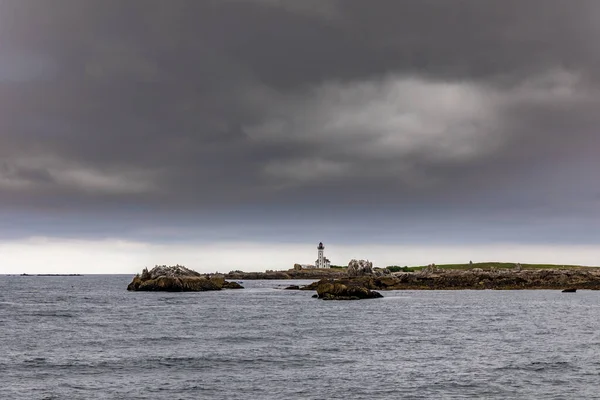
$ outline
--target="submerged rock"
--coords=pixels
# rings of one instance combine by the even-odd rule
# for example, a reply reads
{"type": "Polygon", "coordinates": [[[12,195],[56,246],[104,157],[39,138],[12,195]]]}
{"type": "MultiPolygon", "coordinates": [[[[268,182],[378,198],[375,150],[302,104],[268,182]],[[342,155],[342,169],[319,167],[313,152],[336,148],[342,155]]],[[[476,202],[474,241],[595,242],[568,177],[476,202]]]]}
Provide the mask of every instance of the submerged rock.
{"type": "Polygon", "coordinates": [[[225,289],[242,289],[244,288],[240,283],[231,281],[232,282],[226,281],[224,281],[222,288],[225,289]]]}
{"type": "Polygon", "coordinates": [[[561,291],[564,293],[575,293],[577,289],[575,288],[568,288],[561,291]]]}
{"type": "Polygon", "coordinates": [[[236,282],[226,282],[223,276],[219,275],[208,276],[179,265],[174,266],[157,266],[150,271],[145,267],[141,274],[136,275],[126,289],[132,291],[167,291],[171,292],[192,291],[203,291],[220,290],[224,288],[231,289],[244,288],[236,282]]]}
{"type": "Polygon", "coordinates": [[[307,285],[300,287],[300,290],[316,290],[318,285],[320,281],[316,281],[307,285]]]}

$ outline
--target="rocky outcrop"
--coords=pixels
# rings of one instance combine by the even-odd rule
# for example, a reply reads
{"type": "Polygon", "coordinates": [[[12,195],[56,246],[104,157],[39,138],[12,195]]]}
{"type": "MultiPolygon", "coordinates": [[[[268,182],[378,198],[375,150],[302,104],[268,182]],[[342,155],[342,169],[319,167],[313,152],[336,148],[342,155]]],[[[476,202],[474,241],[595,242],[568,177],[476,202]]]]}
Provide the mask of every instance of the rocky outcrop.
{"type": "Polygon", "coordinates": [[[371,290],[366,287],[361,280],[354,280],[350,279],[344,280],[332,280],[324,279],[319,281],[316,289],[318,298],[325,300],[355,300],[377,298],[383,297],[380,293],[371,290]]]}
{"type": "Polygon", "coordinates": [[[354,259],[350,261],[346,270],[348,277],[376,276],[384,276],[392,274],[387,268],[382,269],[380,268],[373,268],[373,263],[365,260],[356,260],[354,259]]]}
{"type": "Polygon", "coordinates": [[[358,260],[352,259],[349,263],[347,269],[347,274],[349,277],[353,277],[368,276],[373,275],[373,267],[371,262],[364,260],[358,260]]]}
{"type": "Polygon", "coordinates": [[[389,269],[385,268],[375,268],[374,271],[374,276],[379,277],[390,275],[391,275],[391,271],[389,269]]]}
{"type": "Polygon", "coordinates": [[[203,275],[197,272],[177,264],[176,266],[157,266],[149,271],[146,267],[141,274],[136,275],[126,289],[132,291],[167,291],[171,292],[194,291],[205,291],[243,288],[238,283],[226,281],[222,275],[203,275]]]}

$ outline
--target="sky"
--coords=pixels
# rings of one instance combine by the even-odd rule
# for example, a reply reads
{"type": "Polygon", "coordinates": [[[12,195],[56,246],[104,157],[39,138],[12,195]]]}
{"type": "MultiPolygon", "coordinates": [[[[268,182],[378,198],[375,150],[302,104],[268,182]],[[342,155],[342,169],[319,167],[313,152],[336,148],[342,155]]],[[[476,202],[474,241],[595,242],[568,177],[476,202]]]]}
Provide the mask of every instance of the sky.
{"type": "Polygon", "coordinates": [[[179,263],[200,271],[287,269],[296,263],[314,263],[317,243],[323,241],[332,264],[346,265],[351,258],[369,259],[379,266],[478,261],[538,262],[600,265],[600,189],[595,175],[600,171],[600,46],[600,3],[596,0],[369,0],[52,0],[0,0],[0,273],[136,273],[146,266],[179,263]]]}

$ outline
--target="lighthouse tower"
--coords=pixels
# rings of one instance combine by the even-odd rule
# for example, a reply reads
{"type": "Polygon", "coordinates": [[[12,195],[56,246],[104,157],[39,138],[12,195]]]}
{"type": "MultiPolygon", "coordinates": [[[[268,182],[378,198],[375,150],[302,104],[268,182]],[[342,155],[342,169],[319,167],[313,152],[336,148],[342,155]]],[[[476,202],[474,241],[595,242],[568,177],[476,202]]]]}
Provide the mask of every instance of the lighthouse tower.
{"type": "Polygon", "coordinates": [[[324,248],[325,248],[322,242],[320,242],[317,248],[318,250],[318,257],[315,263],[316,268],[330,268],[330,261],[326,258],[324,256],[324,248]]]}

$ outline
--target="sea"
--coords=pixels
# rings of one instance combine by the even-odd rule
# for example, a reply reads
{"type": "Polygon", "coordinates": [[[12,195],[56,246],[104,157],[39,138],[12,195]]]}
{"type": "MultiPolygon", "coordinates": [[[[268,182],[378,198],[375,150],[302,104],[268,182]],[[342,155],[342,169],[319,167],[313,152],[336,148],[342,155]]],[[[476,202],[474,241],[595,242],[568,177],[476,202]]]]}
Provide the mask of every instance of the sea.
{"type": "Polygon", "coordinates": [[[92,275],[67,277],[43,276],[0,276],[0,399],[441,399],[600,399],[600,291],[561,292],[556,290],[522,291],[389,291],[380,299],[356,301],[324,301],[312,298],[313,292],[282,290],[290,284],[303,284],[311,281],[243,281],[245,289],[190,293],[126,292],[131,275],[92,275]]]}

